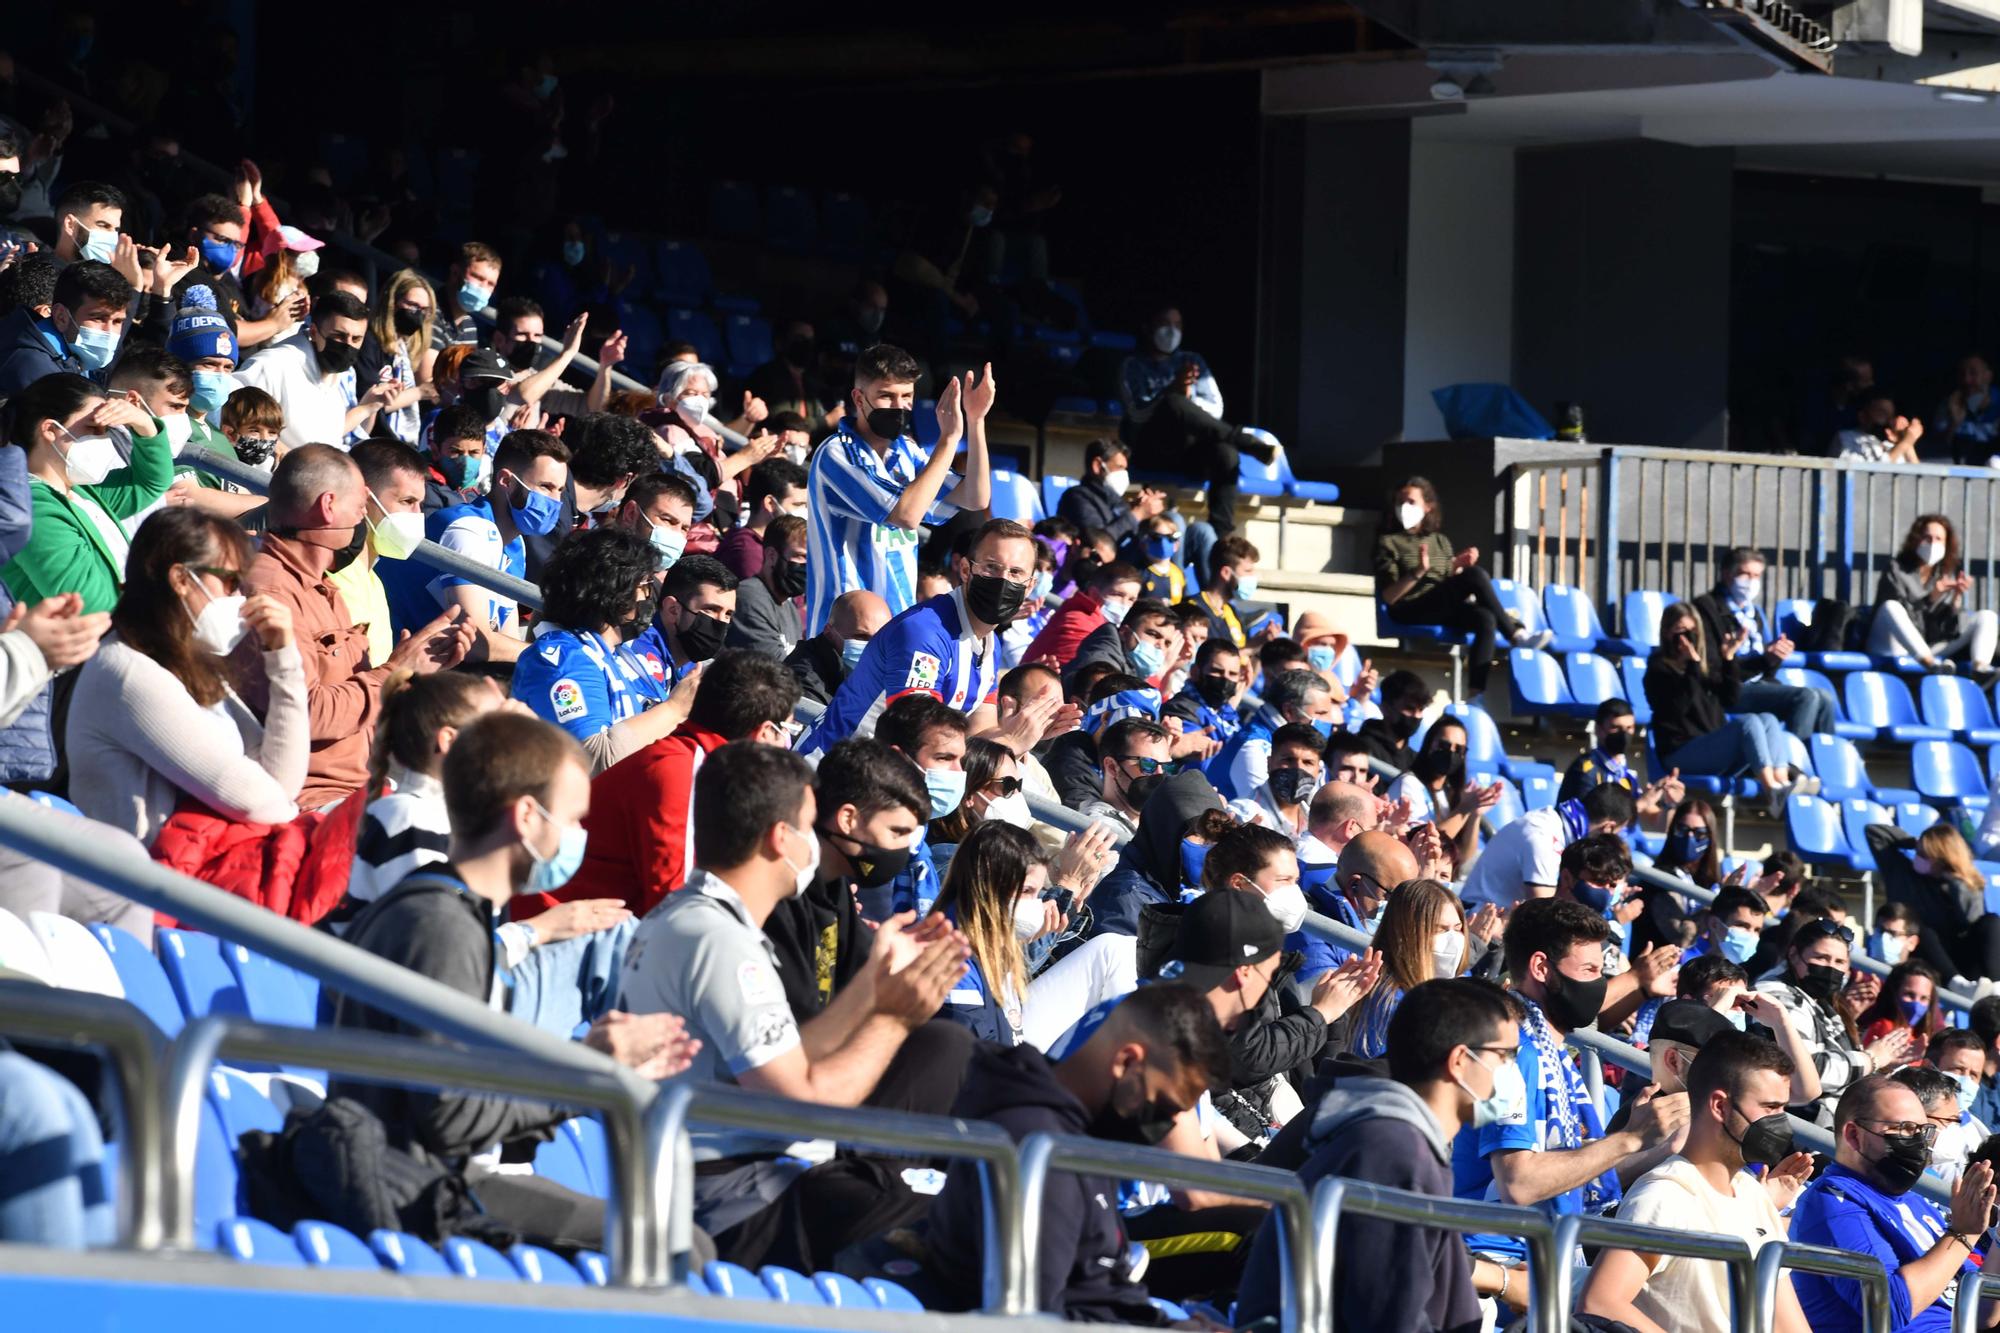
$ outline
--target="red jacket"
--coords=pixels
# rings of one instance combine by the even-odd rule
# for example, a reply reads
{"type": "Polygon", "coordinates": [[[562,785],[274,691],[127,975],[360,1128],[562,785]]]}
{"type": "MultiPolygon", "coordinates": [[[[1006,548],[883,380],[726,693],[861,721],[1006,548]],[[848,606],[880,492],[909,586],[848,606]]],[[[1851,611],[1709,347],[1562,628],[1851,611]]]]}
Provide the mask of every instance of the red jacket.
{"type": "Polygon", "coordinates": [[[366,791],[357,791],[328,813],[306,812],[291,822],[275,826],[229,820],[188,797],[162,827],[150,850],[154,861],[308,925],[316,924],[345,897],[361,815],[366,802],[366,791]]]}
{"type": "Polygon", "coordinates": [[[692,862],[690,829],[694,776],[706,755],[726,743],[727,737],[702,730],[690,721],[659,741],[617,763],[593,780],[586,852],[582,866],[570,882],[552,894],[517,896],[510,907],[515,920],[527,919],[561,902],[592,898],[621,898],[635,915],[643,916],[669,893],[685,885],[692,862]]]}
{"type": "Polygon", "coordinates": [[[1107,623],[1102,612],[1101,598],[1095,592],[1079,591],[1062,603],[1022,654],[1020,662],[1053,661],[1067,666],[1090,633],[1107,623]]]}

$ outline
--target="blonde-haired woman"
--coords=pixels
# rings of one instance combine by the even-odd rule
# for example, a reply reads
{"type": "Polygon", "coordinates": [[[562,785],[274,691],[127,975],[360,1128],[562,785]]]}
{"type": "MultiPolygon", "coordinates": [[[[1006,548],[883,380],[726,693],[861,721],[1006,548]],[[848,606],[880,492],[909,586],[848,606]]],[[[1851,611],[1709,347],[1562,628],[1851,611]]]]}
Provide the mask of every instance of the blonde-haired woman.
{"type": "Polygon", "coordinates": [[[424,368],[429,358],[436,303],[435,293],[426,277],[412,268],[394,273],[383,289],[369,327],[370,345],[365,345],[356,369],[364,387],[382,379],[392,379],[402,386],[385,406],[379,418],[379,426],[406,443],[417,445],[421,435],[421,402],[436,395],[424,368]]]}
{"type": "Polygon", "coordinates": [[[1748,772],[1765,787],[1775,816],[1789,794],[1813,794],[1819,790],[1818,779],[1808,776],[1795,779],[1789,765],[1790,748],[1782,721],[1767,713],[1745,713],[1731,721],[1725,714],[1736,706],[1740,688],[1736,654],[1742,643],[1742,630],[1736,627],[1717,647],[1706,646],[1700,617],[1690,603],[1673,603],[1662,612],[1660,623],[1660,646],[1651,653],[1643,683],[1652,714],[1651,730],[1661,765],[1684,774],[1727,776],[1748,772]]]}
{"type": "Polygon", "coordinates": [[[1373,945],[1383,958],[1379,978],[1358,1009],[1349,1050],[1363,1058],[1376,1059],[1386,1054],[1388,1024],[1406,991],[1429,980],[1462,976],[1467,968],[1471,942],[1460,901],[1447,887],[1433,879],[1414,879],[1390,890],[1373,945]]]}

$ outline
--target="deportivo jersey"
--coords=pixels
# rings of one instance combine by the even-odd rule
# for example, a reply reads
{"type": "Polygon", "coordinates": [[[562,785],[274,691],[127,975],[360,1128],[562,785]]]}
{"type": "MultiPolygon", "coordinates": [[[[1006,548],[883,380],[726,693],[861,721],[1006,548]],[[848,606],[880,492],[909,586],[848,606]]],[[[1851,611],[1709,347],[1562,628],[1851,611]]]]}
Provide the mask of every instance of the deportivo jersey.
{"type": "Polygon", "coordinates": [[[994,698],[1001,669],[996,635],[976,639],[962,628],[968,623],[961,589],[925,601],[896,616],[870,640],[859,663],[839,689],[822,718],[798,743],[799,752],[814,757],[849,736],[869,736],[882,710],[907,693],[926,693],[967,714],[994,698]]]}
{"type": "MultiPolygon", "coordinates": [[[[826,629],[835,599],[847,592],[865,588],[885,598],[892,617],[914,606],[921,531],[888,526],[889,513],[929,460],[929,453],[905,435],[892,443],[885,455],[879,455],[844,422],[811,455],[807,497],[811,514],[805,634],[815,635],[826,629]]],[[[935,502],[923,521],[934,526],[949,521],[959,508],[941,499],[935,502]]],[[[961,478],[949,473],[938,494],[950,494],[961,478]]]]}
{"type": "Polygon", "coordinates": [[[589,738],[667,698],[667,690],[626,645],[613,648],[592,631],[556,629],[541,635],[520,657],[513,677],[512,694],[539,716],[566,729],[579,740],[589,738]]]}
{"type": "MultiPolygon", "coordinates": [[[[471,502],[440,509],[426,519],[427,536],[440,545],[494,569],[521,578],[526,578],[525,542],[518,534],[510,541],[502,543],[490,499],[481,498],[471,502]]],[[[519,617],[515,599],[490,590],[484,590],[486,608],[482,629],[511,632],[519,617]]],[[[470,582],[455,575],[439,572],[427,582],[426,589],[441,609],[451,603],[454,589],[470,582]]]]}

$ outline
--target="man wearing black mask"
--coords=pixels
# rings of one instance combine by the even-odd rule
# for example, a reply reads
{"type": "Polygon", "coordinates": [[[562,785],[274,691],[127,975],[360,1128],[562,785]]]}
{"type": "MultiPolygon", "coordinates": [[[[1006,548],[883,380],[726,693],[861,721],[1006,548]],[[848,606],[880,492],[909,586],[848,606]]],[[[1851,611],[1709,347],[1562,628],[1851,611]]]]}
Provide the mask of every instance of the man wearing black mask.
{"type": "Polygon", "coordinates": [[[1273,821],[1278,831],[1295,839],[1304,834],[1307,822],[1308,804],[1322,781],[1322,739],[1312,725],[1291,722],[1273,733],[1265,784],[1250,794],[1273,821]]]}
{"type": "MultiPolygon", "coordinates": [[[[1225,1086],[1230,1070],[1229,1049],[1207,997],[1186,985],[1159,984],[1142,987],[1118,1004],[1091,1037],[1056,1064],[1031,1045],[978,1047],[953,1114],[997,1123],[1018,1141],[1033,1133],[1084,1134],[1117,1142],[1157,1144],[1211,1086],[1225,1086]]],[[[1036,1309],[1058,1317],[1114,1323],[1158,1323],[1145,1287],[1132,1279],[1115,1181],[1095,1176],[1054,1172],[1043,1200],[1038,1239],[1036,1309]]],[[[978,1164],[955,1162],[930,1213],[928,1260],[930,1309],[962,1309],[977,1306],[980,1293],[966,1275],[979,1272],[985,1207],[978,1164]]]]}
{"type": "Polygon", "coordinates": [[[1356,734],[1366,745],[1370,754],[1401,773],[1410,771],[1416,756],[1408,741],[1422,725],[1422,716],[1431,699],[1431,690],[1417,673],[1398,669],[1381,683],[1382,717],[1363,722],[1356,734]]]}
{"type": "Polygon", "coordinates": [[[783,661],[803,638],[800,604],[806,585],[807,520],[788,513],[770,521],[761,548],[764,564],[758,577],[743,580],[738,586],[736,611],[724,641],[729,647],[753,649],[783,661]]]}
{"type": "MultiPolygon", "coordinates": [[[[1477,1131],[1476,1155],[1459,1155],[1454,1185],[1458,1197],[1538,1207],[1551,1216],[1604,1213],[1619,1201],[1623,1187],[1671,1155],[1673,1138],[1688,1122],[1688,1094],[1653,1094],[1636,1100],[1624,1130],[1607,1134],[1581,1075],[1563,1048],[1568,1034],[1614,1012],[1607,1002],[1610,980],[1604,974],[1604,945],[1612,931],[1602,914],[1569,899],[1533,898],[1514,908],[1504,935],[1506,971],[1526,1009],[1516,1063],[1526,1093],[1524,1105],[1477,1131]]],[[[1466,1241],[1475,1254],[1513,1266],[1526,1259],[1525,1245],[1516,1238],[1481,1234],[1466,1241]]],[[[1620,986],[1621,999],[1637,994],[1630,984],[1620,986]]]]}
{"type": "Polygon", "coordinates": [[[739,579],[711,556],[690,555],[681,557],[666,573],[660,592],[658,610],[652,626],[635,641],[635,651],[650,664],[656,658],[670,689],[696,664],[710,660],[722,648],[736,610],[739,579]]]}
{"type": "Polygon", "coordinates": [[[285,424],[279,438],[289,448],[314,443],[341,445],[352,431],[368,429],[397,388],[393,382],[377,383],[358,393],[353,371],[367,334],[367,306],[347,292],[333,291],[316,301],[310,321],[296,334],[253,354],[236,374],[244,384],[264,390],[282,406],[285,424]]]}

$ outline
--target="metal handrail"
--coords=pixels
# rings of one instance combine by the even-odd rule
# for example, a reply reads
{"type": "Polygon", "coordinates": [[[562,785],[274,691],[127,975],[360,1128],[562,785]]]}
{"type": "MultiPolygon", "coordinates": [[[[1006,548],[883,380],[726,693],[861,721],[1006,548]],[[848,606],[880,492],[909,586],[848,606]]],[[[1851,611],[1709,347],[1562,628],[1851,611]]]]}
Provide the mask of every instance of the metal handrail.
{"type": "Polygon", "coordinates": [[[162,1239],[160,1215],[162,1136],[159,1108],[160,1069],[166,1040],[155,1025],[133,1005],[105,996],[19,981],[0,981],[0,1034],[102,1051],[113,1073],[116,1090],[115,1121],[120,1142],[116,1212],[118,1244],[125,1249],[157,1249],[162,1239]]]}
{"type": "Polygon", "coordinates": [[[1184,1188],[1208,1189],[1270,1202],[1280,1225],[1280,1263],[1283,1270],[1281,1328],[1284,1333],[1315,1333],[1326,1326],[1326,1306],[1321,1287],[1322,1270],[1316,1267],[1312,1202],[1296,1173],[1274,1168],[1182,1156],[1160,1150],[1078,1136],[1035,1133],[1022,1140],[1019,1225],[1030,1298],[1037,1291],[1038,1237],[1048,1176],[1053,1171],[1101,1174],[1124,1179],[1141,1179],[1184,1188]]]}
{"type": "Polygon", "coordinates": [[[778,1138],[824,1138],[874,1151],[967,1159],[979,1162],[985,1200],[984,1305],[989,1312],[1020,1316],[1034,1312],[1033,1248],[1020,1220],[1026,1207],[1025,1168],[1012,1140],[997,1126],[984,1122],[803,1103],[725,1086],[680,1080],[664,1084],[645,1116],[654,1216],[666,1222],[676,1281],[684,1280],[685,1258],[693,1227],[692,1127],[766,1133],[778,1138]]]}
{"type": "Polygon", "coordinates": [[[392,1035],[335,1029],[305,1030],[213,1014],[194,1021],[173,1044],[159,1102],[166,1131],[160,1199],[162,1232],[167,1248],[190,1249],[196,1245],[194,1182],[203,1103],[211,1070],[222,1059],[307,1065],[354,1079],[396,1087],[458,1090],[586,1107],[599,1113],[605,1128],[611,1172],[606,1200],[606,1229],[612,1281],[619,1286],[656,1287],[667,1285],[665,1250],[646,1173],[644,1112],[651,1086],[635,1087],[607,1071],[585,1071],[512,1052],[507,1060],[493,1060],[490,1054],[392,1035]]]}
{"type": "Polygon", "coordinates": [[[1756,1280],[1761,1308],[1774,1313],[1776,1304],[1776,1285],[1782,1268],[1862,1281],[1867,1293],[1863,1333],[1891,1333],[1889,1273],[1877,1259],[1842,1250],[1788,1241],[1771,1241],[1759,1249],[1756,1261],[1756,1280]]]}
{"type": "Polygon", "coordinates": [[[1986,1275],[1980,1270],[1960,1276],[1956,1284],[1950,1333],[1976,1333],[1978,1326],[1978,1308],[1982,1293],[2000,1297],[2000,1276],[1986,1275]]]}
{"type": "Polygon", "coordinates": [[[1773,1312],[1757,1281],[1754,1255],[1741,1237],[1654,1227],[1582,1215],[1567,1215],[1555,1223],[1552,1306],[1565,1312],[1573,1309],[1572,1262],[1582,1244],[1702,1260],[1720,1261],[1728,1265],[1730,1290],[1730,1328],[1733,1333],[1768,1333],[1773,1312]]]}
{"type": "MultiPolygon", "coordinates": [[[[1312,1194],[1313,1266],[1324,1286],[1328,1330],[1338,1328],[1335,1278],[1337,1229],[1343,1214],[1348,1213],[1461,1234],[1488,1233],[1519,1236],[1529,1247],[1530,1290],[1554,1291],[1559,1255],[1556,1231],[1549,1218],[1538,1210],[1518,1206],[1421,1194],[1366,1182],[1327,1177],[1316,1183],[1312,1194]]],[[[1564,1326],[1569,1303],[1531,1299],[1535,1333],[1558,1333],[1564,1326]]]]}

